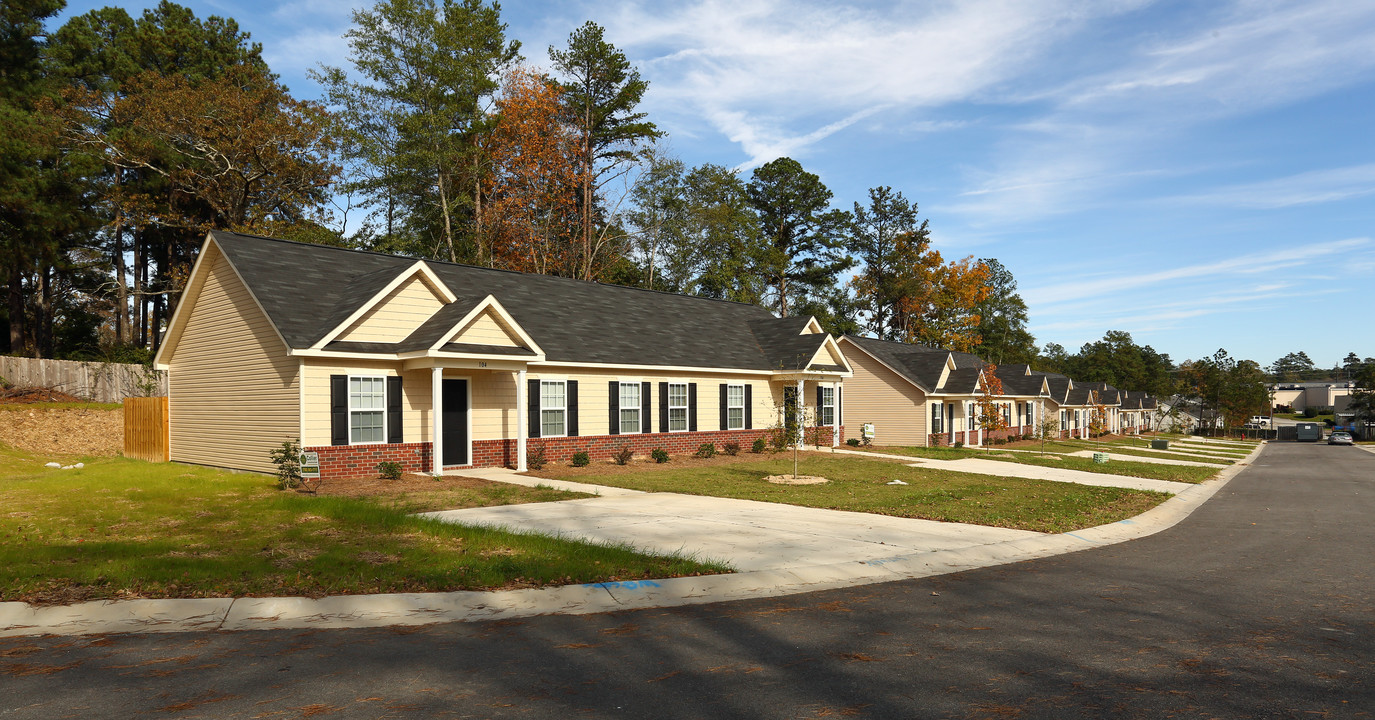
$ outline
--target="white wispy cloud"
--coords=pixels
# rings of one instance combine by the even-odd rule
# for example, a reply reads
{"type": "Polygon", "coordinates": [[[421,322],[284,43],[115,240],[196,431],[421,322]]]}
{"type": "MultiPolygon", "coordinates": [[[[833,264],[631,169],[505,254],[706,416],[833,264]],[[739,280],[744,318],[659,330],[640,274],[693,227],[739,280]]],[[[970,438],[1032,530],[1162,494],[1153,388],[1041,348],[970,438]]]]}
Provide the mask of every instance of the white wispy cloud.
{"type": "Polygon", "coordinates": [[[1241,208],[1272,209],[1340,201],[1375,194],[1375,163],[1305,172],[1284,177],[1249,183],[1237,184],[1174,199],[1192,203],[1221,205],[1241,208]]]}
{"type": "Polygon", "coordinates": [[[1127,290],[1150,288],[1162,294],[1168,294],[1172,282],[1205,278],[1210,281],[1221,281],[1229,276],[1250,275],[1323,262],[1332,256],[1362,248],[1371,242],[1367,237],[1315,243],[1298,243],[1289,247],[1227,257],[1151,272],[1136,272],[1104,275],[1091,279],[1069,279],[1061,283],[1028,288],[1023,294],[1028,303],[1043,311],[1053,309],[1056,303],[1084,302],[1099,298],[1119,297],[1127,290]]]}
{"type": "Polygon", "coordinates": [[[913,109],[969,100],[1022,72],[1030,58],[1093,17],[1118,12],[1136,3],[1085,4],[1074,0],[980,0],[950,4],[902,4],[857,7],[830,3],[730,2],[710,1],[685,4],[627,4],[606,18],[608,36],[637,57],[653,84],[654,100],[672,112],[703,117],[747,153],[746,166],[766,162],[782,152],[797,153],[881,109],[913,109]]]}

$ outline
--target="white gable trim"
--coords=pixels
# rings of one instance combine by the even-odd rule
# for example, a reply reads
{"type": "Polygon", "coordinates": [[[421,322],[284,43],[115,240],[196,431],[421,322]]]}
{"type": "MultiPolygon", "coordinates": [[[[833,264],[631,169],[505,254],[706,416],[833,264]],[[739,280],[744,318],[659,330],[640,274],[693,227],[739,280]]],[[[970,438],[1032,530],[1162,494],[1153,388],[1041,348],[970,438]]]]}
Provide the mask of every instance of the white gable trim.
{"type": "MultiPolygon", "coordinates": [[[[808,366],[815,364],[831,364],[829,353],[824,353],[828,348],[833,351],[835,356],[841,359],[840,365],[845,368],[844,372],[849,376],[853,374],[853,370],[848,361],[833,337],[827,334],[824,342],[819,346],[817,350],[809,361],[808,366]],[[818,363],[818,358],[823,358],[827,361],[818,363]]],[[[817,322],[813,318],[812,323],[817,322]]]]}
{"type": "Polygon", "coordinates": [[[444,304],[455,302],[457,297],[439,278],[425,261],[421,260],[402,271],[382,289],[358,308],[348,317],[313,345],[311,349],[320,349],[334,340],[352,325],[377,306],[400,285],[418,274],[430,289],[439,295],[444,304]]]}
{"type": "Polygon", "coordinates": [[[517,337],[524,347],[535,352],[537,356],[542,358],[546,355],[542,349],[524,329],[514,319],[494,296],[489,294],[462,318],[443,334],[440,339],[428,349],[432,352],[438,352],[442,346],[452,340],[452,336],[482,314],[490,310],[495,313],[508,329],[515,332],[517,337]]]}

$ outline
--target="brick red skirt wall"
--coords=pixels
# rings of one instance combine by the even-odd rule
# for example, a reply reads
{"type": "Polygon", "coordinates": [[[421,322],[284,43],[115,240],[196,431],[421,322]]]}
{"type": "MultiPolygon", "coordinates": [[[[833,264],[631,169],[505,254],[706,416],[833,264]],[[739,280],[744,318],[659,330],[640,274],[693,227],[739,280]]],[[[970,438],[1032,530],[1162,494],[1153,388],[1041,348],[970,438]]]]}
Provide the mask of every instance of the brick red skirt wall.
{"type": "MultiPolygon", "coordinates": [[[[756,438],[768,439],[773,431],[769,429],[587,436],[560,438],[531,438],[527,440],[528,448],[544,447],[547,462],[567,462],[575,452],[588,452],[591,459],[609,459],[627,445],[638,456],[646,456],[654,449],[662,448],[670,454],[692,454],[703,444],[711,441],[719,452],[725,443],[739,443],[743,452],[748,450],[756,438]]],[[[414,443],[307,447],[302,449],[319,453],[322,476],[326,478],[363,477],[376,475],[378,463],[386,461],[399,462],[406,473],[431,473],[431,443],[414,443]]],[[[514,439],[472,441],[473,467],[516,467],[518,441],[514,439]]],[[[831,428],[809,428],[808,440],[820,439],[822,445],[831,445],[831,428]]]]}

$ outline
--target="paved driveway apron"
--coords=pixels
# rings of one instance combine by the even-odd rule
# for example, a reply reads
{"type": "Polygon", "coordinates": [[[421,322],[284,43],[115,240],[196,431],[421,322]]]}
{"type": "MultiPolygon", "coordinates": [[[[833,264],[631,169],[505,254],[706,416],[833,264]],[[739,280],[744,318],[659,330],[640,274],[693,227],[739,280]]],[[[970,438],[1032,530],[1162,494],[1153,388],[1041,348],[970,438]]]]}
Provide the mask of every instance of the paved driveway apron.
{"type": "Polygon", "coordinates": [[[549,503],[528,504],[436,512],[428,515],[452,522],[561,534],[582,539],[625,543],[657,552],[673,552],[730,562],[739,571],[773,570],[884,558],[902,554],[974,547],[1039,536],[1037,532],[810,508],[773,503],[668,493],[643,493],[549,503]]]}

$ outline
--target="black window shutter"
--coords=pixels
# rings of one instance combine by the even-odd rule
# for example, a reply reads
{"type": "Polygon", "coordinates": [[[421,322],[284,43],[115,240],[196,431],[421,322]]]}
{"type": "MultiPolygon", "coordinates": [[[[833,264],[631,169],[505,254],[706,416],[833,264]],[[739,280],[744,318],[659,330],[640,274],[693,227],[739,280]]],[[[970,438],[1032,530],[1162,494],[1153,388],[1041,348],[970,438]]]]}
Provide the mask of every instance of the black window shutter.
{"type": "Polygon", "coordinates": [[[609,434],[615,435],[619,433],[619,412],[620,408],[619,387],[620,383],[616,381],[610,381],[608,385],[609,401],[609,434]]]}
{"type": "Polygon", "coordinates": [[[697,383],[689,383],[688,388],[688,409],[689,431],[693,432],[697,432],[697,383]]]}
{"type": "Polygon", "coordinates": [[[541,438],[540,407],[540,381],[536,379],[529,379],[527,389],[528,433],[529,438],[541,438]]]}
{"type": "Polygon", "coordinates": [[[822,384],[818,381],[816,391],[816,425],[819,426],[822,424],[822,418],[823,390],[822,384]]]}
{"type": "Polygon", "coordinates": [[[752,384],[746,384],[744,388],[745,394],[744,423],[745,429],[752,429],[752,384]]]}
{"type": "Polygon", "coordinates": [[[720,384],[720,402],[719,406],[720,430],[727,430],[729,422],[728,419],[728,384],[720,384]]]}
{"type": "Polygon", "coordinates": [[[652,384],[653,383],[646,381],[642,382],[641,393],[641,415],[640,420],[642,433],[652,433],[651,406],[652,384]]]}
{"type": "Polygon", "coordinates": [[[386,380],[386,401],[387,443],[403,443],[402,420],[402,376],[388,376],[386,380]]]}
{"type": "Polygon", "coordinates": [[[664,433],[668,432],[668,382],[659,382],[659,399],[660,403],[659,416],[659,432],[664,433]]]}
{"type": "Polygon", "coordinates": [[[570,380],[566,382],[566,412],[567,436],[572,437],[579,435],[578,428],[578,381],[574,380],[570,380]]]}
{"type": "Polygon", "coordinates": [[[348,387],[347,375],[330,375],[331,397],[331,445],[349,445],[348,387]]]}
{"type": "Polygon", "coordinates": [[[837,425],[844,425],[842,414],[843,406],[843,386],[837,386],[835,395],[836,401],[835,421],[837,425]]]}

